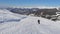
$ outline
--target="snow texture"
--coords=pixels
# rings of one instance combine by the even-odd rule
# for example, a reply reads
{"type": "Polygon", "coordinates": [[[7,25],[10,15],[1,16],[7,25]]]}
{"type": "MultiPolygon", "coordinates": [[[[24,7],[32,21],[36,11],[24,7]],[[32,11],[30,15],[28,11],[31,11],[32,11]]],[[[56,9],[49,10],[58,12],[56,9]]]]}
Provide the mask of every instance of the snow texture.
{"type": "Polygon", "coordinates": [[[28,16],[28,17],[24,15],[20,15],[12,13],[7,10],[8,11],[4,10],[0,10],[0,23],[1,21],[0,26],[0,34],[60,34],[60,21],[56,21],[56,22],[50,20],[40,17],[34,17],[28,16]],[[40,20],[40,24],[38,24],[37,20],[39,19],[40,20]],[[5,14],[5,12],[6,12],[6,13],[5,14]],[[3,21],[5,22],[2,22],[3,21]]]}

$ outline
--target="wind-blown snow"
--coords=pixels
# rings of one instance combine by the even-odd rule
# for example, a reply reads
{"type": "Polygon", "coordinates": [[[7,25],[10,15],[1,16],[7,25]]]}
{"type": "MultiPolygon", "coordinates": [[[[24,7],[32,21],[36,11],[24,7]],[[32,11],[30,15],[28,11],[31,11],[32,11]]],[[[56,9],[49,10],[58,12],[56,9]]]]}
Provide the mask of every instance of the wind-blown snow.
{"type": "Polygon", "coordinates": [[[1,20],[2,17],[4,17],[2,20],[5,21],[4,19],[6,19],[7,21],[12,19],[20,19],[20,21],[17,21],[15,22],[14,20],[12,23],[11,21],[8,22],[4,22],[4,23],[0,24],[0,34],[60,34],[60,21],[56,21],[56,22],[41,17],[31,17],[31,16],[29,16],[27,17],[27,16],[24,16],[24,15],[22,16],[22,15],[12,14],[10,13],[8,15],[7,14],[5,15],[5,14],[0,14],[2,16],[0,19],[1,20]],[[40,20],[40,24],[38,24],[37,20],[39,19],[40,20]],[[7,18],[5,17],[7,15],[7,18]],[[2,15],[3,15],[3,16],[2,15]],[[24,18],[24,19],[23,19],[24,18]]]}

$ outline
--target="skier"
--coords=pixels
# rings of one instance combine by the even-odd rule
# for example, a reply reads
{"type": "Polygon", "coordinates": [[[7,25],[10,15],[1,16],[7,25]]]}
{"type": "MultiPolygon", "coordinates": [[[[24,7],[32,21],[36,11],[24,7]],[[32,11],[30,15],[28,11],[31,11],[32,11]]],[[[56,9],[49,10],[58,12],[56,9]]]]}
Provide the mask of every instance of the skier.
{"type": "Polygon", "coordinates": [[[38,20],[38,24],[40,24],[40,20],[38,20]]]}

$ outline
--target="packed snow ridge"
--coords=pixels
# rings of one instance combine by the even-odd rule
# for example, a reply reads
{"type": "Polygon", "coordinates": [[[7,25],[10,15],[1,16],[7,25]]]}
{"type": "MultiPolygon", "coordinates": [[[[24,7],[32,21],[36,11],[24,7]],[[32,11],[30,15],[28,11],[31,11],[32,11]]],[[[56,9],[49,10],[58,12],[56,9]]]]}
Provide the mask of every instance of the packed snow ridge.
{"type": "Polygon", "coordinates": [[[1,18],[0,18],[0,21],[4,21],[4,23],[0,23],[0,34],[60,34],[60,21],[57,21],[55,22],[41,17],[32,17],[32,16],[25,16],[25,15],[14,14],[14,13],[12,13],[9,11],[8,10],[6,11],[6,10],[0,10],[0,16],[1,18]],[[39,25],[37,21],[38,19],[40,20],[40,24],[39,25]],[[16,21],[15,19],[19,20],[19,21],[16,21]],[[9,20],[10,20],[10,21],[9,20]],[[15,21],[14,20],[15,20],[15,21]],[[8,21],[8,22],[7,22],[8,21]]]}

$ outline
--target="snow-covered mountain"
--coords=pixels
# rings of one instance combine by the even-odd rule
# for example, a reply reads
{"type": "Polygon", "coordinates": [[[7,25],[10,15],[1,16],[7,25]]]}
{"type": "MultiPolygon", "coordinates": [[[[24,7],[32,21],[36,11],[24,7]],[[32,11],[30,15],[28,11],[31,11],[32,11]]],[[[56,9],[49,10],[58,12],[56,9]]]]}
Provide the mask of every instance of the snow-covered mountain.
{"type": "Polygon", "coordinates": [[[28,17],[24,15],[15,14],[10,12],[10,11],[3,9],[5,10],[0,10],[0,22],[3,22],[1,23],[0,24],[0,34],[60,34],[60,21],[56,21],[56,22],[50,20],[40,17],[36,17],[28,16],[28,17]],[[40,24],[38,24],[37,20],[39,19],[40,20],[40,24]]]}
{"type": "MultiPolygon", "coordinates": [[[[2,23],[3,22],[14,21],[20,21],[20,20],[22,17],[20,14],[18,17],[18,15],[11,12],[9,10],[3,9],[4,10],[0,10],[0,22],[2,23]],[[20,19],[20,17],[21,17],[21,18],[20,19]]],[[[23,18],[24,18],[25,17],[23,17],[23,18]]]]}

